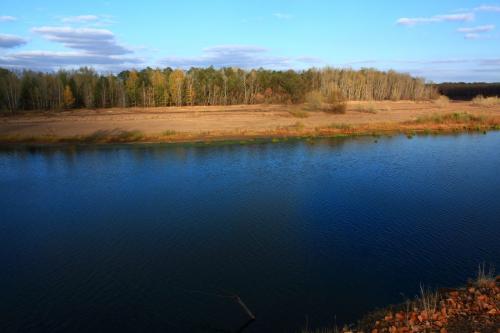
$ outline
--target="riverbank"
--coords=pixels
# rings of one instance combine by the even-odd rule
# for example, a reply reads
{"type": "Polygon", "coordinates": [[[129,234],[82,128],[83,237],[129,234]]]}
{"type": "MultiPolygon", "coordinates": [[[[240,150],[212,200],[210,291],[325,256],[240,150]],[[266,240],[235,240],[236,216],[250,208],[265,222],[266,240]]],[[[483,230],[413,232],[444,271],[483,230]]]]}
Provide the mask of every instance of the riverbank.
{"type": "Polygon", "coordinates": [[[77,110],[54,113],[27,113],[0,117],[0,143],[34,143],[45,144],[86,143],[90,144],[109,143],[154,142],[173,143],[180,142],[233,141],[263,139],[275,139],[305,137],[324,137],[395,134],[402,133],[409,135],[474,131],[486,131],[500,129],[500,106],[485,107],[473,105],[467,102],[455,102],[444,105],[431,102],[415,102],[407,101],[395,102],[386,101],[382,102],[349,102],[346,114],[333,114],[317,111],[309,111],[305,105],[257,105],[190,107],[77,110]]]}
{"type": "MultiPolygon", "coordinates": [[[[345,333],[349,332],[368,333],[430,332],[449,333],[464,333],[468,332],[495,333],[500,332],[500,276],[494,277],[485,273],[483,267],[476,280],[470,281],[465,287],[453,289],[443,289],[433,292],[422,287],[420,295],[414,300],[375,311],[363,317],[357,324],[349,327],[318,330],[314,333],[345,333]]],[[[311,333],[311,331],[304,330],[303,333],[311,333]]]]}

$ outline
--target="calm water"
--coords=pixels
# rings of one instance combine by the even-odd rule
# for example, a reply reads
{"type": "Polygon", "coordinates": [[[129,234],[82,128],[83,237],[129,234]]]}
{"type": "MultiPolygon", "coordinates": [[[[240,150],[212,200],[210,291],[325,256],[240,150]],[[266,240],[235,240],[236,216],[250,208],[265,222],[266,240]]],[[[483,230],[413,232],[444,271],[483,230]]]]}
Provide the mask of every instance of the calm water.
{"type": "Polygon", "coordinates": [[[0,151],[0,332],[177,332],[235,330],[247,320],[239,305],[213,293],[237,292],[258,318],[245,332],[293,332],[302,328],[350,321],[374,307],[403,300],[403,295],[414,297],[421,283],[430,286],[458,286],[474,275],[480,262],[500,265],[500,132],[477,135],[379,138],[376,143],[374,138],[236,146],[191,147],[146,146],[111,146],[96,148],[13,149],[0,151]]]}

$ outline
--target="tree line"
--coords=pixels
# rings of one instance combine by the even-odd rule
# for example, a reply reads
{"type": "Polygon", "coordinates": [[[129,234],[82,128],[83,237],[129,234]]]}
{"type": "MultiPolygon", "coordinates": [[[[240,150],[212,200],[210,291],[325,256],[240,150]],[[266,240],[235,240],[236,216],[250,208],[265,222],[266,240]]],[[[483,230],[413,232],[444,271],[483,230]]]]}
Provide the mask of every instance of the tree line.
{"type": "Polygon", "coordinates": [[[471,100],[477,96],[481,95],[487,97],[500,96],[500,83],[483,83],[479,82],[475,83],[466,83],[461,82],[457,83],[442,83],[438,85],[438,89],[441,94],[455,100],[471,100]]]}
{"type": "Polygon", "coordinates": [[[363,69],[359,70],[326,68],[300,71],[289,70],[283,71],[259,69],[247,70],[236,68],[193,68],[186,70],[168,68],[160,69],[146,68],[139,71],[134,69],[123,71],[116,75],[99,73],[91,68],[84,67],[77,70],[60,70],[56,72],[39,72],[30,70],[16,71],[0,68],[0,109],[14,113],[19,110],[58,110],[74,108],[145,107],[172,106],[252,104],[269,103],[303,103],[308,92],[317,91],[327,95],[334,91],[347,100],[417,100],[434,98],[437,92],[434,86],[426,84],[424,79],[393,71],[380,71],[373,69],[363,69]]]}

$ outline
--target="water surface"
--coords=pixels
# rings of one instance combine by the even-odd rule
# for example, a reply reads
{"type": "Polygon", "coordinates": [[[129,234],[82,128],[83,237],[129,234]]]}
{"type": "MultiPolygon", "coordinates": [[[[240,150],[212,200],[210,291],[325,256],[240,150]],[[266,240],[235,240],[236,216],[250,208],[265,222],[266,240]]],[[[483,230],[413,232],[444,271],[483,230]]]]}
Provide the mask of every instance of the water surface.
{"type": "Polygon", "coordinates": [[[246,332],[294,332],[308,325],[312,327],[352,321],[367,310],[415,296],[421,283],[430,286],[455,286],[474,275],[480,261],[500,265],[500,151],[500,132],[479,135],[373,138],[233,146],[190,147],[153,145],[12,149],[0,151],[0,332],[178,332],[234,330],[245,323],[246,317],[238,304],[214,294],[237,293],[258,317],[246,332]]]}

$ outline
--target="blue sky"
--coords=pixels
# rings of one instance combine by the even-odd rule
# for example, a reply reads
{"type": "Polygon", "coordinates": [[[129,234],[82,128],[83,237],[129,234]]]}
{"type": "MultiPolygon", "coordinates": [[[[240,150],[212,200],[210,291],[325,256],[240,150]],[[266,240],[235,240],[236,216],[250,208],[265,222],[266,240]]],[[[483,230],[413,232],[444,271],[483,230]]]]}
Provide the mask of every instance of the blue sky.
{"type": "Polygon", "coordinates": [[[391,69],[408,72],[435,81],[500,81],[500,2],[453,0],[388,1],[284,0],[251,0],[117,1],[41,1],[28,0],[24,1],[5,1],[0,8],[0,67],[27,68],[46,70],[91,66],[101,71],[118,71],[125,68],[210,66],[237,66],[247,68],[299,69],[328,66],[339,67],[391,69]]]}

